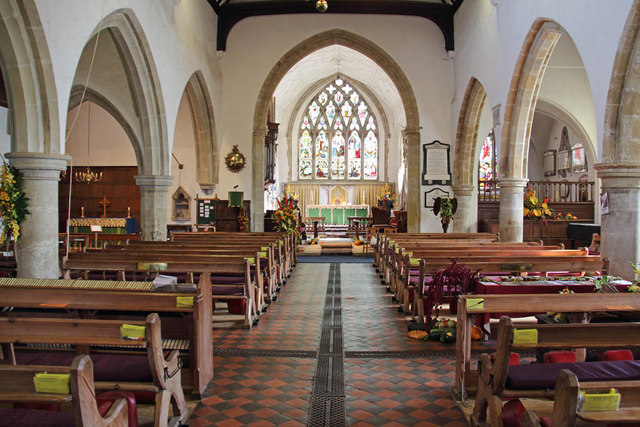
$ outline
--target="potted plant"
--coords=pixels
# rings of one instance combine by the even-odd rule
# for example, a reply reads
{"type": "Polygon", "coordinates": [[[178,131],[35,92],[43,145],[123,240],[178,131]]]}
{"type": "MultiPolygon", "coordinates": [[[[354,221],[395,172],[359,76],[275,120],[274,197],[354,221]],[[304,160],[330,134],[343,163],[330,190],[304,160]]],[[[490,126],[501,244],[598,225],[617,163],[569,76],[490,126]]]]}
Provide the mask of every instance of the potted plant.
{"type": "Polygon", "coordinates": [[[472,272],[469,266],[458,263],[457,259],[451,259],[451,265],[444,268],[437,270],[433,275],[432,281],[425,293],[426,300],[425,309],[425,317],[427,320],[427,330],[429,330],[432,324],[436,321],[445,298],[447,295],[450,305],[450,310],[451,314],[457,314],[457,299],[458,295],[474,292],[476,284],[478,280],[478,271],[472,272]],[[435,313],[433,319],[430,317],[435,313]]]}
{"type": "Polygon", "coordinates": [[[457,210],[457,199],[455,198],[452,199],[447,197],[439,197],[434,200],[434,205],[433,210],[435,215],[438,216],[439,214],[444,234],[447,233],[448,228],[449,224],[457,210]]]}

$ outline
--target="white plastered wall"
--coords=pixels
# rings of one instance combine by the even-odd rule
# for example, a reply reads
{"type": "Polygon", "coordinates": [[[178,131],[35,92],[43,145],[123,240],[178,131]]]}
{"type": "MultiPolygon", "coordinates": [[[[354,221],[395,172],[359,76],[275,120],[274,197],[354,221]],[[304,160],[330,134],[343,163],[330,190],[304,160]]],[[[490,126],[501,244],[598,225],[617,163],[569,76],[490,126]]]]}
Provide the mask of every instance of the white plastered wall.
{"type": "MultiPolygon", "coordinates": [[[[258,94],[267,74],[281,57],[299,42],[322,31],[338,28],[355,33],[372,41],[392,56],[402,69],[410,82],[418,104],[421,129],[421,144],[437,139],[446,142],[451,142],[452,134],[448,123],[452,120],[449,107],[452,93],[452,63],[441,59],[446,57],[442,35],[435,24],[422,18],[410,17],[355,15],[289,15],[248,18],[237,24],[230,33],[226,50],[221,61],[224,78],[223,93],[223,109],[221,118],[224,128],[221,132],[221,153],[226,154],[236,143],[242,153],[249,154],[251,149],[253,116],[258,94]]],[[[235,185],[239,185],[239,189],[249,194],[251,182],[251,172],[249,164],[244,170],[228,179],[221,178],[220,193],[224,194],[235,185]]],[[[400,147],[389,148],[389,176],[395,176],[391,165],[397,168],[400,164],[400,147]]],[[[399,123],[390,123],[391,131],[390,143],[399,145],[401,131],[405,124],[404,120],[399,123]]],[[[431,226],[422,207],[421,229],[426,232],[431,226]]],[[[409,196],[423,198],[422,194],[409,196]]],[[[366,80],[354,75],[360,81],[366,80]]],[[[386,112],[390,118],[393,112],[386,112]]],[[[422,160],[417,166],[422,168],[422,160]]]]}
{"type": "Polygon", "coordinates": [[[622,31],[632,0],[620,0],[612,4],[598,0],[541,1],[537,0],[497,1],[497,6],[493,6],[490,0],[465,1],[455,16],[456,40],[455,72],[456,98],[452,106],[454,111],[459,111],[463,93],[461,91],[472,75],[481,81],[487,93],[487,101],[491,107],[502,105],[500,114],[504,115],[504,106],[515,65],[528,32],[536,19],[543,18],[554,20],[563,27],[572,38],[583,61],[588,82],[591,88],[595,110],[595,118],[566,96],[566,92],[554,90],[550,83],[549,91],[541,91],[540,95],[559,105],[566,104],[576,118],[590,133],[594,131],[589,124],[595,122],[595,141],[597,141],[597,152],[601,154],[602,134],[607,93],[609,88],[613,63],[622,31]]]}

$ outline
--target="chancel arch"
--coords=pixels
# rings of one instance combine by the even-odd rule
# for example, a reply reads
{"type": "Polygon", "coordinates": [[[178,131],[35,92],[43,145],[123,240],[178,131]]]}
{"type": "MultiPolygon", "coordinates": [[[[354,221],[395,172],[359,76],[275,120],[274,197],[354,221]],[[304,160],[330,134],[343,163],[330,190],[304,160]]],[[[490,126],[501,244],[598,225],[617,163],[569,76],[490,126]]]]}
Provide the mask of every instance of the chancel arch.
{"type": "Polygon", "coordinates": [[[640,60],[640,2],[635,0],[631,8],[619,44],[613,67],[606,106],[601,163],[596,165],[597,173],[602,183],[601,192],[608,200],[608,213],[601,215],[601,251],[610,261],[610,274],[625,277],[635,277],[631,264],[637,265],[640,258],[640,228],[639,224],[640,200],[640,138],[637,132],[640,121],[638,114],[638,105],[640,101],[640,70],[637,65],[640,60]]]}
{"type": "MultiPolygon", "coordinates": [[[[260,91],[254,114],[253,151],[253,169],[252,173],[253,195],[252,199],[256,201],[253,212],[253,223],[258,227],[262,224],[263,198],[263,148],[267,113],[272,95],[280,82],[291,68],[306,56],[313,52],[328,46],[337,45],[352,49],[368,57],[385,71],[400,95],[405,113],[406,126],[405,133],[409,139],[409,158],[420,159],[419,143],[420,139],[419,128],[419,119],[417,103],[409,82],[401,68],[390,55],[378,46],[361,36],[342,30],[336,29],[320,33],[305,40],[284,54],[268,74],[260,91]]],[[[409,231],[418,231],[420,222],[420,198],[411,198],[407,204],[409,231]]],[[[418,194],[420,185],[419,168],[411,168],[408,191],[418,194]]]]}

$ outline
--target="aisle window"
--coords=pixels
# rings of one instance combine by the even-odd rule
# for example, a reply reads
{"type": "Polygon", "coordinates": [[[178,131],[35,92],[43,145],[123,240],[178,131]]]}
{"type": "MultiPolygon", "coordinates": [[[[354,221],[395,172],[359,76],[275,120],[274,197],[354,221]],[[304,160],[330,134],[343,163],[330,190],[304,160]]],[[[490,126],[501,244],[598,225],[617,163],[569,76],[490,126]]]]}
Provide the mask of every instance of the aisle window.
{"type": "Polygon", "coordinates": [[[337,78],[319,92],[310,102],[303,117],[299,130],[299,180],[378,180],[378,139],[376,119],[364,98],[345,80],[337,78]]]}

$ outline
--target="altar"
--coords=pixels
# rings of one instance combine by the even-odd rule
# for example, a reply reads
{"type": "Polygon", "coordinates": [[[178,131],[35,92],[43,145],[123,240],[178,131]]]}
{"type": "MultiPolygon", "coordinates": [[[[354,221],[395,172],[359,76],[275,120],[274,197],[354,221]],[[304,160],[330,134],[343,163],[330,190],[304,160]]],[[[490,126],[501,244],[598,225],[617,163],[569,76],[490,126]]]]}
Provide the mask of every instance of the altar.
{"type": "Polygon", "coordinates": [[[90,227],[93,225],[99,225],[102,229],[102,233],[111,234],[133,234],[138,233],[138,224],[136,218],[83,218],[70,218],[68,221],[69,233],[90,233],[91,231],[90,227]]]}
{"type": "Polygon", "coordinates": [[[325,225],[347,225],[349,217],[369,217],[369,205],[363,204],[365,205],[306,205],[306,217],[325,217],[325,225]]]}

